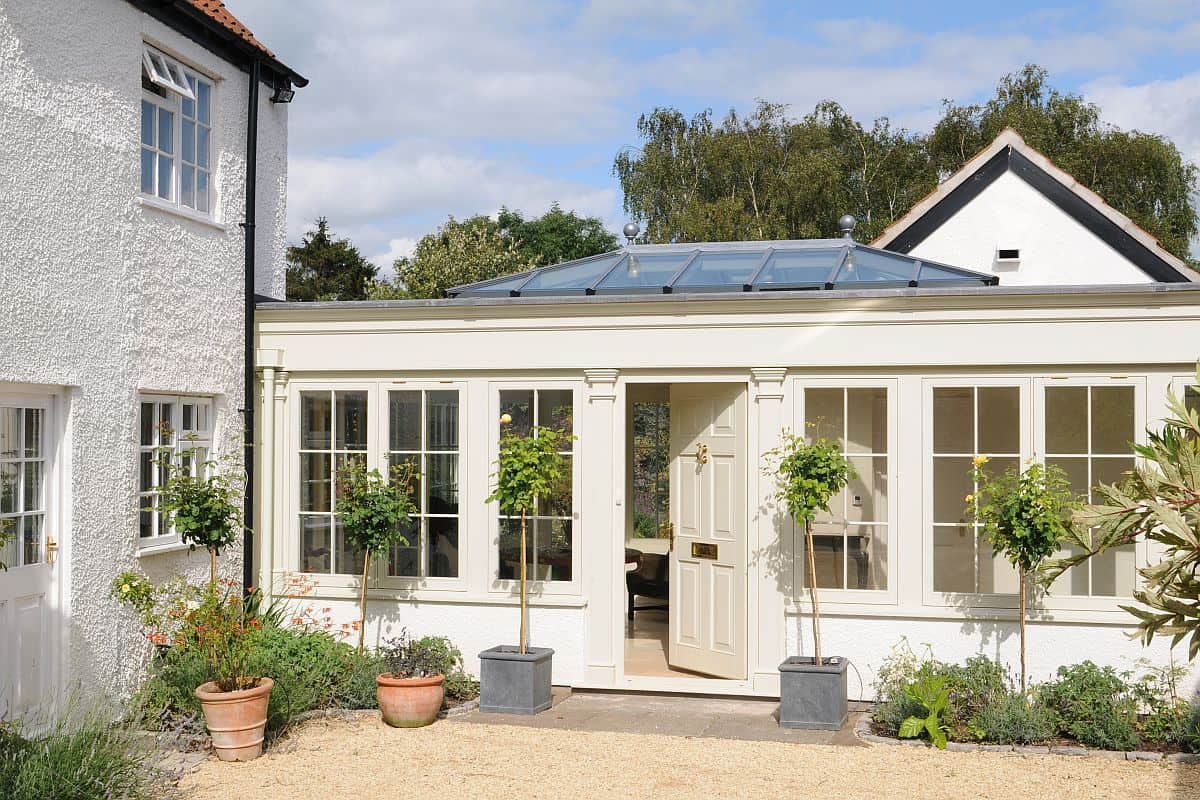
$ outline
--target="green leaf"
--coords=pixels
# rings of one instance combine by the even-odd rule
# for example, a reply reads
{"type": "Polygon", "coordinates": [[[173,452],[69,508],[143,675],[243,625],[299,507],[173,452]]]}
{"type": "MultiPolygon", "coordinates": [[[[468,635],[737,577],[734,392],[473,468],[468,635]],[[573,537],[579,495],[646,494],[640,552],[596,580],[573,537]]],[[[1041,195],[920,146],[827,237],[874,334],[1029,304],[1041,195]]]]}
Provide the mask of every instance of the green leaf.
{"type": "Polygon", "coordinates": [[[918,738],[924,727],[924,720],[914,717],[907,717],[901,724],[899,728],[899,738],[908,739],[918,738]]]}

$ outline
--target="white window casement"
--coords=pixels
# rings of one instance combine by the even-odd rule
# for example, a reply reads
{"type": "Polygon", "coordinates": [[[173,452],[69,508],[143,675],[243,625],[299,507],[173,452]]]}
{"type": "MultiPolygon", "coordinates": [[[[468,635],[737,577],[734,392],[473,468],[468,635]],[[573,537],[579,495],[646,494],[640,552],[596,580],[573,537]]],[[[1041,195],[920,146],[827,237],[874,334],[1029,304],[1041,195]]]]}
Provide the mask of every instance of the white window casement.
{"type": "Polygon", "coordinates": [[[213,83],[211,79],[191,69],[148,45],[143,45],[140,141],[140,191],[145,196],[190,209],[203,215],[210,215],[214,204],[211,170],[213,83]]]}
{"type": "Polygon", "coordinates": [[[965,597],[973,606],[1013,607],[1019,579],[1013,567],[994,554],[979,525],[966,519],[967,497],[978,490],[971,476],[974,458],[986,455],[988,472],[998,475],[1031,459],[1030,442],[1029,383],[1028,379],[965,379],[925,382],[926,427],[924,431],[925,475],[926,564],[925,603],[932,605],[961,605],[965,597]]]}
{"type": "Polygon", "coordinates": [[[169,523],[166,514],[159,510],[159,493],[170,469],[181,469],[194,476],[206,469],[212,459],[214,414],[212,398],[204,397],[143,394],[139,399],[138,482],[137,502],[139,511],[138,540],[139,552],[179,544],[178,536],[169,523]]]}
{"type": "MultiPolygon", "coordinates": [[[[895,589],[890,578],[894,565],[893,531],[896,525],[896,507],[889,490],[894,484],[896,441],[895,400],[896,384],[895,380],[845,379],[814,380],[805,378],[795,382],[795,424],[808,441],[823,439],[837,444],[858,475],[829,503],[830,513],[819,512],[813,527],[817,585],[830,602],[895,603],[895,589]]],[[[797,525],[794,570],[797,587],[809,587],[803,532],[797,525]]]]}
{"type": "Polygon", "coordinates": [[[407,528],[408,546],[395,546],[388,559],[387,576],[406,578],[458,578],[459,572],[461,495],[460,392],[457,388],[409,388],[387,391],[388,405],[387,459],[389,465],[410,464],[419,476],[414,485],[414,498],[419,513],[407,528]]]}
{"type": "Polygon", "coordinates": [[[365,387],[348,387],[328,390],[300,391],[299,492],[299,568],[301,572],[343,575],[362,575],[364,552],[347,544],[337,513],[336,478],[338,469],[352,461],[367,464],[369,459],[369,390],[365,387]]]}
{"type": "MultiPolygon", "coordinates": [[[[561,451],[568,464],[563,487],[551,497],[538,499],[536,513],[526,518],[526,560],[529,580],[546,585],[546,593],[575,593],[579,586],[579,551],[574,538],[580,468],[576,440],[572,440],[568,449],[561,451]]],[[[502,432],[509,430],[519,435],[528,435],[536,426],[562,430],[569,436],[574,434],[576,388],[570,384],[529,384],[498,385],[495,396],[497,403],[493,433],[493,454],[498,457],[498,443],[502,432]],[[505,413],[511,417],[511,423],[501,425],[500,420],[505,413]]],[[[519,579],[521,518],[496,514],[496,544],[491,553],[495,590],[506,591],[519,579]]]]}
{"type": "MultiPolygon", "coordinates": [[[[1098,485],[1118,483],[1136,465],[1131,446],[1142,442],[1145,425],[1145,381],[1141,378],[1063,378],[1037,380],[1035,412],[1038,419],[1036,450],[1047,465],[1057,466],[1067,474],[1073,491],[1089,502],[1099,500],[1094,491],[1098,485]]],[[[1050,589],[1050,599],[1073,598],[1130,598],[1135,590],[1137,565],[1145,561],[1144,542],[1111,550],[1091,558],[1062,575],[1050,589]]]]}
{"type": "Polygon", "coordinates": [[[11,570],[44,562],[48,506],[48,489],[50,455],[48,445],[49,405],[32,398],[0,398],[0,535],[0,539],[8,542],[0,548],[0,560],[11,570]]]}

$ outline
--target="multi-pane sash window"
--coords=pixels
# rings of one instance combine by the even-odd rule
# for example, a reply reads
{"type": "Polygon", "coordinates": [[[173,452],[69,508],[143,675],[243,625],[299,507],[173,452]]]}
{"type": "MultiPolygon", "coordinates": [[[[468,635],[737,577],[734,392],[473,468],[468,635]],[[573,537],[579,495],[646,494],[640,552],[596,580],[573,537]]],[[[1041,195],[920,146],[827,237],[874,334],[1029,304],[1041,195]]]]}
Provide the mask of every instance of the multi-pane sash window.
{"type": "Polygon", "coordinates": [[[45,441],[46,409],[16,406],[0,405],[0,541],[7,542],[0,550],[0,561],[11,569],[42,563],[44,556],[43,544],[45,533],[47,458],[45,441]]]}
{"type": "Polygon", "coordinates": [[[959,593],[1016,593],[1019,580],[1014,568],[1001,558],[994,556],[980,525],[966,520],[967,497],[978,491],[972,477],[973,458],[987,455],[986,471],[996,476],[1021,463],[1021,390],[1019,386],[934,387],[932,398],[932,468],[933,588],[936,592],[959,593]]]}
{"type": "Polygon", "coordinates": [[[213,418],[211,400],[204,398],[151,396],[141,397],[139,411],[139,482],[138,486],[139,542],[143,546],[167,543],[176,539],[166,515],[157,510],[159,503],[159,489],[166,480],[169,469],[181,469],[192,475],[198,474],[211,459],[213,418]]]}
{"type": "MultiPolygon", "coordinates": [[[[561,451],[566,460],[562,486],[548,498],[539,498],[535,515],[527,519],[527,570],[531,580],[558,581],[572,581],[574,552],[572,535],[573,483],[573,441],[572,449],[561,451]]],[[[573,391],[569,389],[512,389],[500,391],[500,412],[511,417],[511,423],[499,427],[498,434],[509,428],[517,435],[527,436],[535,426],[560,430],[571,436],[573,423],[573,391]]],[[[499,579],[519,579],[520,561],[520,518],[502,516],[500,520],[499,551],[499,579]]]]}
{"type": "MultiPolygon", "coordinates": [[[[1095,489],[1098,485],[1120,483],[1124,474],[1133,469],[1132,443],[1136,440],[1136,393],[1133,385],[1112,385],[1100,386],[1067,385],[1044,387],[1045,460],[1046,464],[1062,468],[1069,477],[1073,491],[1091,501],[1096,500],[1095,489]]],[[[1129,597],[1133,594],[1136,571],[1135,546],[1130,544],[1104,552],[1069,570],[1052,586],[1052,591],[1078,596],[1129,597]]]]}
{"type": "Polygon", "coordinates": [[[857,473],[845,489],[829,501],[830,514],[819,513],[813,527],[817,586],[824,588],[864,590],[883,590],[887,588],[887,556],[889,511],[888,488],[889,464],[887,418],[888,393],[886,388],[835,388],[814,387],[804,389],[805,436],[810,442],[823,439],[837,444],[857,473]]]}
{"type": "Polygon", "coordinates": [[[366,462],[368,445],[368,395],[367,391],[301,391],[299,478],[300,572],[362,575],[363,552],[348,545],[337,517],[336,474],[339,467],[351,461],[366,462]]]}
{"type": "Polygon", "coordinates": [[[145,47],[143,61],[143,97],[141,103],[141,142],[140,185],[142,193],[207,213],[211,207],[211,175],[210,170],[212,107],[212,82],[152,48],[145,47]]]}
{"type": "Polygon", "coordinates": [[[406,526],[408,546],[394,546],[389,560],[388,575],[395,576],[457,577],[459,558],[460,500],[460,444],[459,435],[460,403],[458,390],[394,390],[388,393],[389,409],[388,441],[389,465],[410,464],[419,476],[412,487],[419,515],[406,526]]]}

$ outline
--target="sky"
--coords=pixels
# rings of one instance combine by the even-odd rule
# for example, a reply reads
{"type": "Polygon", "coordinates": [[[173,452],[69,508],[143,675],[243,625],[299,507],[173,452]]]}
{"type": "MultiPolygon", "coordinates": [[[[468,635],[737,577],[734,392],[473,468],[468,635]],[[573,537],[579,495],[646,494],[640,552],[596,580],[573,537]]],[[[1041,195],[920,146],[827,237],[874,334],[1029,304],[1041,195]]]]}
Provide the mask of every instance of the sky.
{"type": "Polygon", "coordinates": [[[863,123],[883,115],[912,131],[929,130],[946,98],[962,103],[989,98],[999,78],[1031,61],[1049,69],[1051,85],[1096,102],[1107,122],[1171,137],[1190,160],[1200,162],[1200,5],[1194,0],[1094,0],[1043,6],[1021,2],[715,2],[711,0],[599,0],[577,3],[524,0],[440,0],[432,3],[385,0],[226,0],[228,6],[283,61],[310,79],[289,109],[288,237],[295,243],[319,215],[384,270],[450,215],[495,214],[503,205],[536,217],[556,201],[565,209],[599,217],[616,233],[626,220],[611,163],[619,150],[637,147],[636,119],[659,105],[678,108],[689,116],[710,107],[719,118],[730,109],[749,110],[759,98],[785,104],[799,118],[823,99],[835,99],[863,123]]]}

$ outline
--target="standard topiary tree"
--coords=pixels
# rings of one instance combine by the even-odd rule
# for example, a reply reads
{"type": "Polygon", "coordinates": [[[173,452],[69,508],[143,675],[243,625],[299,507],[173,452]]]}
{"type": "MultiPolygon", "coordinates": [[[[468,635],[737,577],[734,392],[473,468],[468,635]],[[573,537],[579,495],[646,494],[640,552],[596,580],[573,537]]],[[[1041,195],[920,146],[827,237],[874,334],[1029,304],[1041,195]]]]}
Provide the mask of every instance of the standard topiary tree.
{"type": "Polygon", "coordinates": [[[819,667],[822,663],[819,602],[817,593],[812,525],[817,511],[829,512],[829,500],[846,486],[849,480],[858,475],[837,444],[823,439],[810,443],[801,437],[785,431],[781,445],[765,454],[768,460],[766,471],[775,475],[778,481],[777,500],[784,504],[792,518],[804,524],[808,579],[813,608],[814,662],[819,667]]]}
{"type": "Polygon", "coordinates": [[[364,563],[360,595],[360,611],[358,653],[363,653],[365,639],[366,597],[370,567],[373,561],[385,556],[395,544],[408,545],[409,541],[402,528],[417,511],[411,492],[412,482],[418,476],[412,463],[394,465],[390,471],[390,481],[376,469],[368,470],[363,462],[349,461],[337,471],[336,511],[341,522],[346,540],[355,547],[363,551],[364,563]]]}
{"type": "Polygon", "coordinates": [[[1026,652],[1027,583],[1032,576],[1036,581],[1043,562],[1059,550],[1061,542],[1070,532],[1072,510],[1078,505],[1065,472],[1059,468],[1031,462],[1023,471],[1014,466],[996,478],[986,470],[987,456],[979,456],[974,459],[972,476],[977,492],[966,497],[967,517],[982,523],[984,533],[996,554],[1002,556],[1017,569],[1019,580],[1019,626],[1021,690],[1027,689],[1026,652]]]}
{"type": "Polygon", "coordinates": [[[167,478],[160,487],[157,506],[145,510],[163,512],[190,551],[202,548],[208,551],[210,558],[210,591],[216,591],[216,561],[222,550],[236,542],[243,530],[240,502],[242,495],[241,481],[234,477],[239,468],[232,459],[198,462],[199,449],[191,448],[180,453],[177,462],[166,448],[158,454],[158,465],[167,478]]]}
{"type": "Polygon", "coordinates": [[[520,628],[519,652],[525,655],[527,645],[527,516],[534,512],[539,499],[547,499],[559,489],[566,474],[566,461],[560,452],[574,438],[561,431],[544,427],[535,427],[529,436],[520,436],[509,430],[501,435],[494,490],[488,498],[488,502],[497,502],[502,513],[509,516],[520,516],[520,559],[519,564],[520,628]]]}

